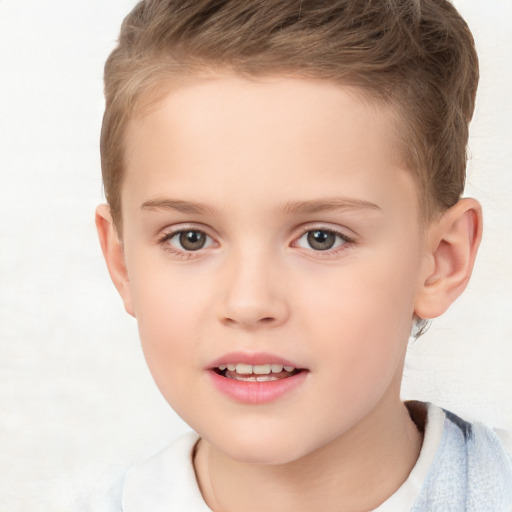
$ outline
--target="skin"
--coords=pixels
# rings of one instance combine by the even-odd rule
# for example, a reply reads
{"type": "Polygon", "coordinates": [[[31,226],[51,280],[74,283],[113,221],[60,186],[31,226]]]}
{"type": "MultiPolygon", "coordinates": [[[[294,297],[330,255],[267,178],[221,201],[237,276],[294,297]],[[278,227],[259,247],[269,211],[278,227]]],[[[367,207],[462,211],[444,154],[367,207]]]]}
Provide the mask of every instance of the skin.
{"type": "Polygon", "coordinates": [[[98,230],[110,273],[129,313],[137,317],[144,354],[153,376],[164,397],[201,437],[194,460],[198,482],[206,502],[214,511],[309,510],[371,510],[387,499],[406,479],[418,457],[422,436],[399,397],[406,346],[415,314],[427,319],[440,315],[463,290],[469,278],[481,235],[481,208],[475,200],[465,199],[427,225],[422,224],[417,188],[411,171],[404,168],[396,152],[394,110],[368,102],[359,91],[320,80],[276,77],[248,81],[228,74],[173,89],[157,106],[132,120],[126,132],[126,175],[122,190],[123,241],[118,237],[106,204],[97,209],[98,230]],[[234,350],[244,353],[267,352],[289,360],[308,371],[305,382],[274,402],[250,405],[234,401],[213,387],[207,368],[211,362],[234,350]],[[207,234],[205,247],[188,252],[175,235],[181,231],[200,230],[207,234]],[[312,248],[306,235],[314,230],[335,234],[335,246],[328,251],[312,248]]]}

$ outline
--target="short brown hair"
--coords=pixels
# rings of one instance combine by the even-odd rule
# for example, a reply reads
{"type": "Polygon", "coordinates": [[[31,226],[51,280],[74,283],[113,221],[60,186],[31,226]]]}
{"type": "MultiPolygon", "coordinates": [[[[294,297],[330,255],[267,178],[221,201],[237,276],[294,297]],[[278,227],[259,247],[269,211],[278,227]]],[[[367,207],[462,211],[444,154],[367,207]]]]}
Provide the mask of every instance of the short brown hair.
{"type": "Polygon", "coordinates": [[[123,21],[118,45],[108,58],[105,68],[105,87],[106,105],[101,136],[102,173],[106,196],[118,229],[120,225],[121,204],[120,193],[123,180],[123,137],[127,123],[140,108],[150,92],[163,84],[215,70],[234,72],[244,76],[276,74],[320,78],[360,87],[367,94],[396,108],[401,120],[401,155],[408,167],[415,173],[426,218],[453,206],[464,190],[468,125],[472,117],[478,80],[478,60],[472,36],[466,23],[448,0],[146,0],[138,3],[123,21]]]}

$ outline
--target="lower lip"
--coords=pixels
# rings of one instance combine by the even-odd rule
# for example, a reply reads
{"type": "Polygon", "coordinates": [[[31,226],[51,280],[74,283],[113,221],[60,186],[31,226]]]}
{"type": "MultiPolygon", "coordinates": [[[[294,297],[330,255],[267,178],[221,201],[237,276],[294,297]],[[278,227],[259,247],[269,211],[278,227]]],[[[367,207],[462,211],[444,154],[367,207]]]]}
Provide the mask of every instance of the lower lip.
{"type": "Polygon", "coordinates": [[[253,382],[241,381],[224,377],[212,370],[209,371],[215,387],[224,394],[238,402],[246,404],[262,404],[271,402],[277,400],[295,389],[303,383],[308,372],[304,370],[290,377],[272,381],[258,382],[253,382]]]}

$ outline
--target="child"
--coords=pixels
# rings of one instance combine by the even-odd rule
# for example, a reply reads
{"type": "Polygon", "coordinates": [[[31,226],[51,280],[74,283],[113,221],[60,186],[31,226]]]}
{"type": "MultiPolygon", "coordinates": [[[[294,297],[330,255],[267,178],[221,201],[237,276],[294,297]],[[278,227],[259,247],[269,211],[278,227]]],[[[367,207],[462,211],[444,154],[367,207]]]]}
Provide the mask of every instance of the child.
{"type": "Polygon", "coordinates": [[[106,108],[102,133],[102,168],[108,205],[98,206],[96,222],[108,269],[129,313],[137,318],[146,361],[163,396],[194,431],[127,473],[120,499],[124,512],[193,511],[505,511],[512,510],[512,460],[506,447],[510,440],[477,423],[473,425],[428,403],[401,402],[399,393],[407,344],[412,331],[418,336],[427,320],[441,315],[463,291],[471,274],[482,232],[481,207],[475,199],[462,198],[468,133],[478,79],[477,58],[469,29],[451,4],[444,0],[303,0],[151,0],[139,3],[123,22],[120,41],[105,66],[106,108]]]}

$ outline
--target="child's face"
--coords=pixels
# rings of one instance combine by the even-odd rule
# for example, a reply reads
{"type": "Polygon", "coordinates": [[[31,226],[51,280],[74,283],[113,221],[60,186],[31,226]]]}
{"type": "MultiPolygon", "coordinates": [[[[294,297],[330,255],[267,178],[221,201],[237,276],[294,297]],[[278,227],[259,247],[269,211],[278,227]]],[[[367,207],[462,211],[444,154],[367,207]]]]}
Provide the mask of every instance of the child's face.
{"type": "Polygon", "coordinates": [[[374,427],[396,411],[406,345],[411,328],[419,286],[424,277],[425,258],[416,187],[411,173],[401,167],[396,154],[393,112],[366,102],[357,92],[324,81],[284,78],[249,81],[228,76],[188,85],[171,92],[159,106],[129,126],[126,142],[126,179],[122,192],[124,249],[129,283],[123,297],[128,310],[137,317],[145,356],[156,383],[170,404],[205,439],[233,459],[265,463],[280,463],[298,459],[342,435],[357,435],[374,427]],[[280,381],[246,382],[219,375],[213,367],[239,363],[263,365],[284,363],[302,370],[299,374],[279,373],[280,381]]]}

